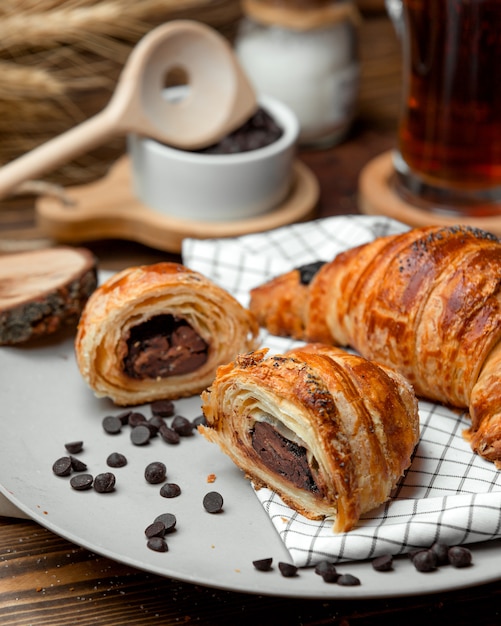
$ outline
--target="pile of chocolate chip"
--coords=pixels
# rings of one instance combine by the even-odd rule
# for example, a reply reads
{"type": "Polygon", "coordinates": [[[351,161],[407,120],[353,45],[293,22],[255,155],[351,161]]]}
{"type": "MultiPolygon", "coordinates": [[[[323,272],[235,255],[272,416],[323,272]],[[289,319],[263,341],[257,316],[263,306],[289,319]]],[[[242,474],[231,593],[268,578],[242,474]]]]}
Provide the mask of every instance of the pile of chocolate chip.
{"type": "MultiPolygon", "coordinates": [[[[439,566],[450,565],[456,568],[469,567],[472,563],[472,554],[470,550],[463,546],[449,546],[442,542],[434,542],[430,548],[419,548],[410,552],[408,556],[418,572],[428,572],[435,571],[439,566]]],[[[372,562],[372,566],[376,571],[385,572],[393,569],[393,557],[388,554],[376,558],[372,562]]]]}
{"type": "Polygon", "coordinates": [[[252,117],[240,127],[236,130],[229,134],[217,143],[195,152],[207,154],[229,154],[247,152],[268,146],[278,140],[283,134],[283,130],[270,115],[261,106],[252,117]]]}
{"type": "Polygon", "coordinates": [[[109,415],[103,418],[102,425],[105,432],[110,435],[121,433],[124,427],[130,427],[130,437],[132,444],[140,446],[147,444],[150,440],[158,435],[163,441],[169,444],[178,444],[181,437],[188,437],[192,435],[199,424],[203,424],[205,420],[202,415],[191,421],[181,415],[175,415],[175,406],[172,401],[162,400],[151,403],[151,417],[147,418],[143,413],[133,410],[126,410],[118,415],[109,415]],[[169,426],[165,419],[172,417],[174,418],[169,426]]]}
{"type": "MultiPolygon", "coordinates": [[[[349,573],[342,574],[338,572],[334,564],[327,560],[323,560],[316,565],[314,571],[318,575],[327,583],[335,583],[344,586],[359,586],[361,583],[360,579],[349,573]]],[[[278,562],[278,569],[283,577],[295,577],[298,573],[298,567],[292,564],[285,562],[278,562]]],[[[260,571],[271,571],[273,558],[265,558],[253,561],[254,567],[260,571]]]]}
{"type": "MultiPolygon", "coordinates": [[[[136,410],[126,410],[116,415],[106,415],[101,422],[104,433],[112,436],[122,432],[125,427],[130,428],[130,440],[133,445],[143,446],[156,437],[169,445],[179,444],[182,438],[190,437],[196,432],[197,426],[205,422],[204,416],[200,416],[191,421],[181,415],[176,415],[175,406],[172,401],[157,401],[150,404],[151,414],[150,418],[136,410]],[[169,426],[166,418],[173,418],[169,426]]],[[[116,475],[111,472],[104,472],[94,476],[87,472],[88,466],[76,456],[84,450],[84,441],[73,441],[65,444],[65,448],[68,454],[57,459],[52,466],[53,473],[60,477],[70,477],[70,486],[77,491],[93,489],[99,493],[112,493],[116,488],[116,475]]],[[[166,536],[174,531],[177,521],[173,513],[162,513],[144,530],[147,541],[147,547],[154,551],[163,552],[168,551],[166,536]]],[[[160,461],[152,461],[145,466],[144,473],[145,481],[150,484],[161,485],[160,496],[167,498],[179,497],[181,489],[177,483],[167,482],[167,467],[160,461]]],[[[203,497],[202,506],[210,514],[220,513],[223,509],[223,497],[218,492],[210,491],[203,497]]],[[[106,458],[106,464],[111,468],[121,468],[128,464],[127,457],[120,452],[113,452],[106,458]]]]}

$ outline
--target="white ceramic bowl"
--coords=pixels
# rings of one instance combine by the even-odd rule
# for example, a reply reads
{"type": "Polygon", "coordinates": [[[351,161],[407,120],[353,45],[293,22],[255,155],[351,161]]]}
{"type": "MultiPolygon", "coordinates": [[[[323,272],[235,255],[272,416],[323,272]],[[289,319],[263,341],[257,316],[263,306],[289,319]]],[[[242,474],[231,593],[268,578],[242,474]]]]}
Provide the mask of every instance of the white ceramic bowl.
{"type": "Polygon", "coordinates": [[[204,221],[232,221],[258,216],[271,211],[282,203],[288,194],[292,183],[294,157],[299,130],[299,124],[296,116],[286,105],[271,97],[261,95],[259,103],[283,129],[283,134],[277,141],[265,147],[251,151],[231,154],[203,154],[175,149],[151,139],[132,134],[128,136],[128,150],[132,165],[132,181],[135,195],[143,204],[157,211],[176,218],[204,221]]]}

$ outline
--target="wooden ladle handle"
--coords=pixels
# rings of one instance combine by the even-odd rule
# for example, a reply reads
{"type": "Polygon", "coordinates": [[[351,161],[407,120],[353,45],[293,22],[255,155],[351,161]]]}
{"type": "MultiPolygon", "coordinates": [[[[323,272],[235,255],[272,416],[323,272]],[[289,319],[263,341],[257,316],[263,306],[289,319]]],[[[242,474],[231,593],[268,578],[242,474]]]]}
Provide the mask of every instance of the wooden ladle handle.
{"type": "Polygon", "coordinates": [[[100,145],[114,135],[115,127],[109,110],[105,109],[104,111],[63,133],[38,146],[29,152],[0,168],[0,198],[4,198],[24,181],[36,178],[49,171],[53,170],[74,158],[100,145]]]}

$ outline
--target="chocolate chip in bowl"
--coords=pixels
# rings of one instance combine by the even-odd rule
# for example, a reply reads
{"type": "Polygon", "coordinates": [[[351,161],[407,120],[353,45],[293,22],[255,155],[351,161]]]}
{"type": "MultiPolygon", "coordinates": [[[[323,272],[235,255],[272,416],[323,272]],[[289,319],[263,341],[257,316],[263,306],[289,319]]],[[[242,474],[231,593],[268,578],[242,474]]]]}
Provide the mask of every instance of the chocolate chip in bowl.
{"type": "Polygon", "coordinates": [[[216,144],[199,151],[188,151],[176,149],[151,139],[132,134],[128,136],[128,150],[132,166],[132,180],[135,195],[143,204],[159,213],[184,220],[198,220],[210,222],[243,220],[271,212],[285,201],[291,189],[294,175],[293,168],[299,125],[294,113],[284,103],[263,94],[259,99],[259,109],[247,122],[216,144]]]}
{"type": "Polygon", "coordinates": [[[257,111],[240,127],[216,143],[203,149],[198,150],[195,152],[206,154],[228,154],[245,152],[262,148],[267,146],[278,140],[283,134],[283,129],[276,121],[263,107],[259,107],[257,111]]]}

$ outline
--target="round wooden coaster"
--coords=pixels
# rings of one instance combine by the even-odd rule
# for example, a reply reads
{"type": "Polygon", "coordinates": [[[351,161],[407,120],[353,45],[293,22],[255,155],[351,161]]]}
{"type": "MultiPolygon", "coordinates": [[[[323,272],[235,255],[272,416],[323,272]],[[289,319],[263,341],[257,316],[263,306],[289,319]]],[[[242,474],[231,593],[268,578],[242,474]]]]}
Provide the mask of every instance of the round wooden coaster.
{"type": "Polygon", "coordinates": [[[159,213],[142,204],[132,193],[129,157],[124,155],[112,168],[107,176],[94,183],[65,189],[62,197],[41,197],[36,204],[37,219],[41,230],[54,240],[68,243],[110,238],[131,240],[162,250],[179,253],[184,238],[190,237],[202,239],[237,236],[268,230],[312,217],[320,193],[318,181],[309,168],[299,161],[294,162],[294,180],[289,195],[283,204],[271,212],[255,217],[242,220],[215,222],[184,220],[159,213]]]}
{"type": "Polygon", "coordinates": [[[359,195],[358,200],[360,212],[369,215],[383,215],[395,219],[412,227],[418,227],[430,225],[451,225],[464,224],[479,228],[493,233],[497,236],[501,236],[501,216],[472,217],[468,216],[448,216],[430,212],[407,203],[398,196],[390,184],[390,180],[394,172],[391,151],[382,154],[372,160],[362,169],[359,179],[359,195]]]}

